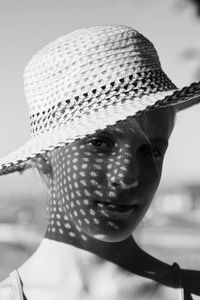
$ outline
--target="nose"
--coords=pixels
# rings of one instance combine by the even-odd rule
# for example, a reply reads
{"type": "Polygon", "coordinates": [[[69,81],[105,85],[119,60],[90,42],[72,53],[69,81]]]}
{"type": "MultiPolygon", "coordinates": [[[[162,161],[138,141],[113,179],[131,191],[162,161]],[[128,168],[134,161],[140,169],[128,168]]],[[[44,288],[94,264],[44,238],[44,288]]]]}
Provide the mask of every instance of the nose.
{"type": "MultiPolygon", "coordinates": [[[[135,161],[135,164],[128,164],[130,165],[123,168],[123,173],[121,168],[117,169],[117,173],[115,170],[115,174],[109,174],[111,175],[109,179],[109,186],[110,184],[111,188],[115,188],[124,190],[128,189],[135,188],[139,185],[139,176],[138,167],[136,163],[135,161]]],[[[116,166],[115,169],[116,171],[116,166]]]]}
{"type": "Polygon", "coordinates": [[[137,145],[134,145],[134,147],[129,147],[129,149],[125,148],[124,153],[122,150],[120,154],[120,160],[118,155],[117,157],[116,155],[116,161],[114,158],[112,162],[114,164],[110,166],[111,172],[109,175],[109,179],[108,179],[110,187],[124,190],[128,189],[135,188],[139,185],[139,174],[140,164],[138,160],[137,162],[136,151],[137,145]]]}
{"type": "Polygon", "coordinates": [[[109,176],[108,181],[111,188],[114,189],[130,190],[132,188],[136,188],[139,184],[140,177],[142,169],[141,161],[138,157],[137,153],[139,148],[144,141],[138,135],[131,132],[131,137],[128,136],[128,139],[123,141],[119,145],[119,151],[117,151],[113,154],[111,162],[108,167],[109,171],[109,176]]]}
{"type": "Polygon", "coordinates": [[[112,180],[111,178],[109,182],[111,187],[116,187],[123,190],[134,188],[136,188],[138,186],[139,182],[137,179],[133,181],[133,182],[129,184],[125,183],[121,180],[120,179],[117,183],[117,180],[112,181],[112,180]]]}

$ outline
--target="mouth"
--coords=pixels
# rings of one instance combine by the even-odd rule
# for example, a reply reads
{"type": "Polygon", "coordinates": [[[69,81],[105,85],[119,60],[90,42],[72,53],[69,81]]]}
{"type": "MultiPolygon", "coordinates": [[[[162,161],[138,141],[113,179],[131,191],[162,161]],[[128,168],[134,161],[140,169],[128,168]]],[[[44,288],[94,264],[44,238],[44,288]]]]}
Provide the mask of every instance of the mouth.
{"type": "Polygon", "coordinates": [[[97,205],[101,208],[105,208],[110,210],[114,212],[114,211],[121,212],[128,212],[132,210],[132,209],[137,207],[137,204],[129,205],[122,205],[110,203],[100,202],[101,201],[96,201],[97,205]]]}

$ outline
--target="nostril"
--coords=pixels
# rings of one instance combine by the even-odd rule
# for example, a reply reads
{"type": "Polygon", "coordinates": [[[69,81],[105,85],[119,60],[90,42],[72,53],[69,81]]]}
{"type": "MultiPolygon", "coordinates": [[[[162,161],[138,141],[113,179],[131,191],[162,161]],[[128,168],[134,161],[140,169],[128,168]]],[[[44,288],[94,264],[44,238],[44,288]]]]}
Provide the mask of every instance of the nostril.
{"type": "Polygon", "coordinates": [[[120,186],[120,184],[115,181],[111,178],[112,179],[108,180],[108,185],[112,188],[120,186]]]}
{"type": "Polygon", "coordinates": [[[134,181],[133,183],[129,184],[125,184],[124,182],[120,181],[121,188],[123,189],[127,189],[134,188],[138,186],[139,182],[138,180],[134,181]]]}
{"type": "Polygon", "coordinates": [[[136,180],[133,182],[129,184],[124,183],[121,179],[119,180],[115,180],[114,176],[113,178],[112,176],[109,181],[108,182],[108,183],[111,188],[115,188],[126,189],[135,188],[139,185],[139,181],[137,180],[136,180]]]}
{"type": "Polygon", "coordinates": [[[110,184],[115,187],[121,185],[115,182],[110,184]]]}

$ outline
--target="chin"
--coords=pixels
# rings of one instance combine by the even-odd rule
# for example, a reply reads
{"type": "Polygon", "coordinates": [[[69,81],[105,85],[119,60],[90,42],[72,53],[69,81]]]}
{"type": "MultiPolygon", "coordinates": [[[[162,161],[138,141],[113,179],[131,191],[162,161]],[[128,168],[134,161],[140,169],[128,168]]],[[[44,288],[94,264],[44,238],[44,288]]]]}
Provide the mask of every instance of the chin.
{"type": "Polygon", "coordinates": [[[128,221],[129,222],[122,220],[124,221],[113,222],[114,226],[108,225],[109,224],[103,226],[97,230],[94,228],[87,228],[85,231],[90,237],[103,242],[115,243],[116,242],[121,242],[129,237],[133,232],[139,222],[139,220],[135,220],[132,223],[128,221]]]}
{"type": "Polygon", "coordinates": [[[100,241],[113,243],[116,242],[120,242],[126,239],[131,235],[132,235],[132,231],[130,232],[120,232],[122,233],[118,232],[114,232],[113,234],[113,232],[109,234],[109,233],[104,234],[102,233],[94,234],[93,237],[94,238],[100,241]]]}

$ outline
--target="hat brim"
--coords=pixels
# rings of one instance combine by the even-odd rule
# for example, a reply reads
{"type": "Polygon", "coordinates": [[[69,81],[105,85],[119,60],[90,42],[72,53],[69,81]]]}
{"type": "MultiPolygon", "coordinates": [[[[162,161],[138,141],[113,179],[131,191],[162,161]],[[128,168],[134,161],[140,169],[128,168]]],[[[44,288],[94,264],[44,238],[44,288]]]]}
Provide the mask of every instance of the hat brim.
{"type": "Polygon", "coordinates": [[[2,175],[17,171],[19,172],[31,167],[30,160],[40,155],[73,142],[86,136],[94,133],[98,130],[103,130],[108,126],[127,119],[127,117],[131,117],[139,115],[150,110],[165,107],[173,106],[177,112],[192,106],[200,102],[200,82],[194,82],[190,86],[179,89],[169,90],[169,91],[153,93],[149,95],[138,96],[133,99],[127,96],[127,98],[123,102],[116,103],[115,105],[111,104],[96,111],[91,112],[85,116],[71,122],[69,127],[67,123],[66,125],[31,139],[21,147],[8,155],[0,159],[0,175],[2,175]]]}

